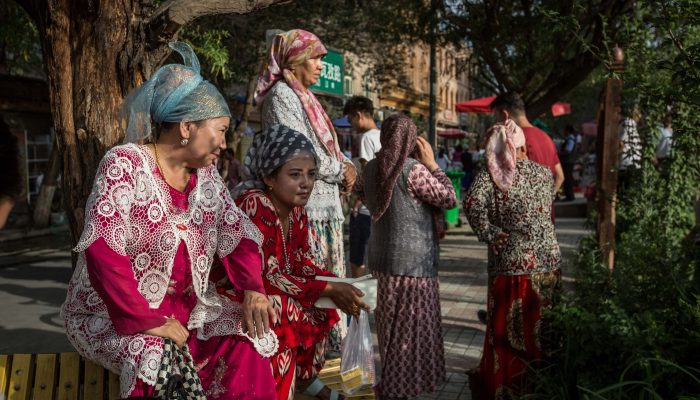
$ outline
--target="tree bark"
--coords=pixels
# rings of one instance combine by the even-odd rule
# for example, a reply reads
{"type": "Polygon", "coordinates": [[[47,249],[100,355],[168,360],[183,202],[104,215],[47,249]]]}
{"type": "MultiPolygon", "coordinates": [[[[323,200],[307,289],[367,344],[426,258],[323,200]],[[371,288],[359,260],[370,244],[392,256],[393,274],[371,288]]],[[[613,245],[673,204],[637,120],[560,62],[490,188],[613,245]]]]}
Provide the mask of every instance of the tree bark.
{"type": "Polygon", "coordinates": [[[158,36],[159,40],[148,40],[154,13],[149,1],[137,0],[90,1],[84,0],[18,0],[34,21],[41,37],[53,119],[63,174],[64,204],[69,221],[73,244],[77,244],[83,229],[86,201],[91,191],[96,169],[105,151],[121,141],[124,133],[119,124],[117,113],[125,95],[148,78],[169,54],[167,43],[184,24],[199,16],[220,12],[243,13],[278,3],[283,0],[234,1],[204,0],[190,3],[180,0],[167,1],[159,10],[168,17],[161,21],[174,21],[178,26],[166,37],[158,36]]]}
{"type": "MultiPolygon", "coordinates": [[[[230,141],[228,144],[229,148],[234,149],[235,152],[238,153],[238,147],[245,132],[248,125],[250,114],[254,108],[253,104],[255,92],[257,86],[258,74],[254,74],[249,77],[246,93],[245,103],[240,117],[240,121],[233,133],[230,141]]],[[[243,160],[244,154],[235,154],[239,160],[243,160]]]]}

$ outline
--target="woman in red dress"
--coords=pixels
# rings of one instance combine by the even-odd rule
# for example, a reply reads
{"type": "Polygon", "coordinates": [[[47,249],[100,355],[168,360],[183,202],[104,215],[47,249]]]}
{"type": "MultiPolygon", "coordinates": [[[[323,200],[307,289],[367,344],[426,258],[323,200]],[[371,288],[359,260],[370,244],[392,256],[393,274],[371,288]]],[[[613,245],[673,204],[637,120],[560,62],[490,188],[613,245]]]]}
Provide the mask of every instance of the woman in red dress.
{"type": "MultiPolygon", "coordinates": [[[[265,290],[279,321],[272,326],[280,342],[278,352],[271,360],[279,400],[293,399],[296,379],[307,393],[325,399],[335,399],[339,396],[314,378],[323,366],[325,345],[328,332],[339,319],[336,310],[315,308],[314,304],[321,296],[330,297],[342,311],[358,316],[360,308],[367,308],[362,300],[362,292],[348,284],[316,280],[318,276],[334,277],[332,273],[314,264],[312,251],[308,239],[308,224],[305,206],[313,189],[316,173],[317,157],[311,141],[302,134],[282,125],[274,125],[256,138],[244,161],[246,180],[234,189],[233,195],[237,204],[262,233],[263,279],[265,290]]],[[[238,293],[227,283],[225,275],[220,274],[219,291],[234,297],[238,293]]]]}

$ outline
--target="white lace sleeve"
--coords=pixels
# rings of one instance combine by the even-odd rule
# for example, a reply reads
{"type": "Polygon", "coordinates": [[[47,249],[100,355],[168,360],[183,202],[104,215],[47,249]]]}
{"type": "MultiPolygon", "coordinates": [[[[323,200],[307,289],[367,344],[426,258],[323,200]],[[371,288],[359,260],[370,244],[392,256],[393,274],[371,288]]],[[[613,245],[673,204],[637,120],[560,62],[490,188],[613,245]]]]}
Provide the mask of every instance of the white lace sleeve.
{"type": "Polygon", "coordinates": [[[262,240],[262,236],[259,230],[246,214],[241,211],[235,204],[224,184],[221,194],[224,206],[222,217],[218,225],[218,238],[217,253],[220,258],[224,258],[230,254],[238,245],[243,237],[252,240],[259,246],[261,246],[262,240]]]}
{"type": "Polygon", "coordinates": [[[135,180],[133,175],[135,167],[135,156],[127,149],[120,146],[113,149],[106,153],[99,165],[91,193],[87,203],[85,215],[85,226],[79,242],[74,251],[79,252],[83,251],[100,237],[104,238],[109,247],[120,255],[126,255],[126,244],[127,238],[131,233],[128,228],[130,211],[134,196],[135,180]]]}

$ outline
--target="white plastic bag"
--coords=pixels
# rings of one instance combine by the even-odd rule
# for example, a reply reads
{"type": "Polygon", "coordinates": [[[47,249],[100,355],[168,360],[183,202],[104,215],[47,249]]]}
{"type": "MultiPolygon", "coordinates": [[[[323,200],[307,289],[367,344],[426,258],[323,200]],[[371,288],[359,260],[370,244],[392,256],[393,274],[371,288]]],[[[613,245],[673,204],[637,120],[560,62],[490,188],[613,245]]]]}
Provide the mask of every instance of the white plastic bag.
{"type": "Polygon", "coordinates": [[[357,391],[368,386],[373,386],[375,382],[375,369],[372,336],[369,321],[369,314],[362,309],[359,318],[352,318],[346,337],[342,340],[341,370],[340,368],[341,381],[343,390],[346,394],[351,395],[357,391]]]}

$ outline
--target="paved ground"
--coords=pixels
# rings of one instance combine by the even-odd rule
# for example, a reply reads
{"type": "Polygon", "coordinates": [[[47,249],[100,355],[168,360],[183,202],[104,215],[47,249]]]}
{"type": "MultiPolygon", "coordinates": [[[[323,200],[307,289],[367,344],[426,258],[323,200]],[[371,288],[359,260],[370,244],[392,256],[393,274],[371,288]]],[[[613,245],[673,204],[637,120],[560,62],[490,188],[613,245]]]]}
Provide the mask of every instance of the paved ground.
{"type": "MultiPolygon", "coordinates": [[[[71,275],[69,246],[66,234],[54,233],[53,235],[13,242],[0,242],[0,353],[41,352],[71,351],[71,347],[63,335],[58,310],[65,297],[66,284],[71,275]]],[[[421,398],[426,399],[471,399],[464,371],[475,366],[480,358],[484,337],[483,326],[477,321],[476,310],[485,308],[486,292],[486,247],[465,227],[450,230],[442,245],[440,272],[441,286],[441,299],[448,378],[448,382],[437,392],[421,398]]],[[[557,220],[557,233],[565,258],[570,258],[580,237],[586,233],[581,219],[561,219],[557,220]]]]}

